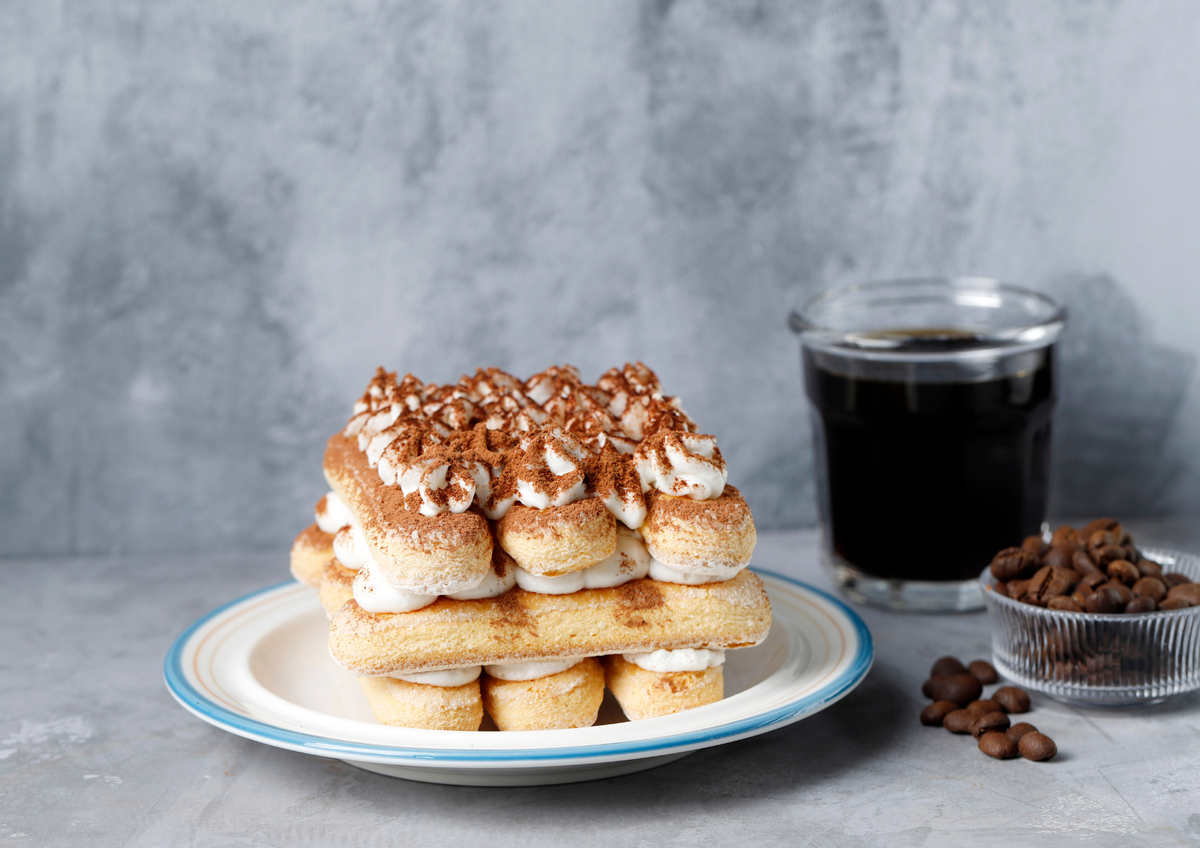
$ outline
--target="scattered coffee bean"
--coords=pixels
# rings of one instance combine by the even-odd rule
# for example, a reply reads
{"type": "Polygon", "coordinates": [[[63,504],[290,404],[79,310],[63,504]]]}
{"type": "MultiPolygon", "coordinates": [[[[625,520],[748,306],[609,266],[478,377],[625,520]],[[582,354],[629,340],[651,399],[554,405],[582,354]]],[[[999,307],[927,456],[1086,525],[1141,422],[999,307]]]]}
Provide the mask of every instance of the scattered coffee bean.
{"type": "Polygon", "coordinates": [[[961,672],[947,676],[930,678],[922,689],[933,700],[948,700],[953,701],[963,706],[979,698],[982,693],[982,685],[977,678],[967,672],[961,672]]]}
{"type": "Polygon", "coordinates": [[[1005,733],[1011,740],[1018,741],[1024,735],[1031,732],[1035,732],[1037,728],[1031,724],[1025,722],[1021,722],[1011,726],[1005,733]]]}
{"type": "Polygon", "coordinates": [[[994,711],[978,718],[971,727],[971,733],[977,739],[986,733],[995,731],[1002,732],[1008,729],[1011,723],[1007,715],[1001,711],[994,711]]]}
{"type": "Polygon", "coordinates": [[[1011,714],[1022,713],[1029,711],[1031,704],[1030,696],[1021,688],[1010,686],[1000,687],[993,695],[991,699],[999,703],[1006,712],[1011,714]]]}
{"type": "Polygon", "coordinates": [[[998,679],[998,674],[995,668],[988,662],[984,660],[975,660],[968,664],[967,670],[983,684],[988,685],[995,683],[998,679]]]}
{"type": "Polygon", "coordinates": [[[943,723],[943,727],[951,733],[962,734],[969,734],[977,716],[965,709],[957,709],[944,716],[943,723]]]}
{"type": "Polygon", "coordinates": [[[936,701],[924,708],[920,715],[920,721],[922,725],[929,726],[942,726],[945,718],[949,713],[956,711],[960,709],[959,705],[951,701],[944,700],[940,701],[936,701]]]}
{"type": "Polygon", "coordinates": [[[1051,738],[1037,731],[1033,731],[1022,735],[1018,743],[1018,749],[1020,754],[1027,759],[1034,761],[1045,761],[1057,755],[1057,746],[1051,738]]]}
{"type": "Polygon", "coordinates": [[[979,716],[1002,709],[1001,705],[995,701],[990,699],[978,700],[972,702],[965,707],[967,711],[971,712],[977,716],[979,716]]]}
{"type": "Polygon", "coordinates": [[[979,738],[978,748],[987,755],[997,759],[1011,759],[1017,756],[1019,749],[1019,744],[1004,733],[995,731],[986,733],[979,738]]]}
{"type": "Polygon", "coordinates": [[[955,674],[967,671],[967,669],[959,659],[949,656],[945,656],[938,659],[931,668],[929,676],[932,678],[949,676],[955,674]]]}

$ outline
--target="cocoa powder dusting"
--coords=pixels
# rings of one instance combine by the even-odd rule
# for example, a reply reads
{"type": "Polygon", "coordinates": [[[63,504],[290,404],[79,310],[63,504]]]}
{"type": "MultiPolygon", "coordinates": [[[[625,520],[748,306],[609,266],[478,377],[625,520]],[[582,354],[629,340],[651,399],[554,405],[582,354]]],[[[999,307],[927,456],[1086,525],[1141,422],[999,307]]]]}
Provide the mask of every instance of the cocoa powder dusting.
{"type": "MultiPolygon", "coordinates": [[[[377,432],[380,418],[393,422],[381,431],[395,437],[382,454],[398,472],[417,466],[423,469],[422,479],[446,465],[447,484],[443,489],[422,484],[426,504],[441,509],[467,495],[474,484],[477,500],[483,496],[477,476],[482,466],[490,477],[489,510],[516,499],[521,480],[552,501],[582,482],[587,495],[640,504],[640,482],[632,452],[644,437],[675,431],[694,432],[695,426],[676,398],[662,395],[657,375],[640,362],[609,370],[593,385],[584,384],[574,366],[551,367],[523,382],[497,368],[481,369],[451,385],[426,384],[410,373],[398,381],[395,373],[379,367],[359,401],[347,432],[360,436],[363,450],[377,432]],[[554,474],[547,465],[547,452],[556,452],[561,462],[577,466],[564,474],[554,474]]],[[[403,510],[420,509],[421,499],[399,498],[403,510]]]]}

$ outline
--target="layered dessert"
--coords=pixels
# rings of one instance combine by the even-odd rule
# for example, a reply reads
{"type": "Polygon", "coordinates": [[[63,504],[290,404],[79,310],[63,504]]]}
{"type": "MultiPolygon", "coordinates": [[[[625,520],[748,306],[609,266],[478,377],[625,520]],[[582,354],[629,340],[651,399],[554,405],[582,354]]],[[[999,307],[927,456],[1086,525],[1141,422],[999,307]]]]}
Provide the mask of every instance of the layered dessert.
{"type": "Polygon", "coordinates": [[[738,490],[726,483],[726,466],[713,436],[701,435],[676,398],[664,395],[654,373],[640,363],[608,371],[592,386],[571,366],[552,367],[524,381],[497,369],[483,369],[450,385],[434,385],[379,369],[355,407],[348,425],[328,441],[323,468],[331,490],[317,505],[316,523],[299,534],[291,551],[294,577],[316,588],[330,619],[329,652],[344,669],[357,676],[378,722],[406,727],[477,730],[486,711],[500,730],[582,727],[594,723],[606,686],[630,719],[650,718],[710,703],[723,697],[723,652],[761,643],[770,628],[770,606],[760,580],[746,569],[757,540],[752,515],[738,490]]]}

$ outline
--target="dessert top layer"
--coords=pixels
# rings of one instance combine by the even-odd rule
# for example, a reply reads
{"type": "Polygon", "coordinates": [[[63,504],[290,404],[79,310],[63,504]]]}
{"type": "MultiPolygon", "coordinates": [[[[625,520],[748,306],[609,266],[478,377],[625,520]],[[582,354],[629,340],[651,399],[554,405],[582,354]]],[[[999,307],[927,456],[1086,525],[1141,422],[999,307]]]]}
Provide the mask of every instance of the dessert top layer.
{"type": "Polygon", "coordinates": [[[357,438],[358,446],[384,483],[401,487],[407,507],[428,516],[464,512],[475,503],[491,519],[502,517],[514,502],[539,509],[565,505],[587,497],[599,497],[616,518],[631,528],[639,528],[646,516],[644,493],[652,489],[670,495],[700,500],[720,497],[725,485],[727,471],[714,437],[700,434],[676,397],[663,395],[657,376],[640,362],[608,370],[593,386],[583,382],[573,365],[553,366],[523,381],[496,368],[482,369],[449,385],[427,384],[410,374],[400,378],[380,367],[356,406],[344,435],[357,438]]]}

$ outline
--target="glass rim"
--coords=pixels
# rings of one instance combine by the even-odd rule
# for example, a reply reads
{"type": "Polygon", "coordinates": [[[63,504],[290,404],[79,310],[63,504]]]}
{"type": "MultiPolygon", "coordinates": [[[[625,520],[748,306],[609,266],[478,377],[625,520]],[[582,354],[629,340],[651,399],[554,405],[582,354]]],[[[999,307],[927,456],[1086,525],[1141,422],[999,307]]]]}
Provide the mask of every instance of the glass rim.
{"type": "MultiPolygon", "coordinates": [[[[787,325],[798,335],[805,346],[881,358],[941,359],[949,355],[959,358],[994,355],[997,350],[1036,349],[1056,342],[1065,328],[1067,309],[1044,294],[1028,288],[990,278],[978,277],[900,277],[826,289],[805,301],[802,306],[789,312],[787,325]],[[884,334],[882,328],[836,329],[823,322],[815,314],[823,306],[864,296],[892,291],[923,288],[966,296],[972,291],[987,295],[1007,295],[1039,305],[1044,313],[1013,325],[944,336],[923,336],[925,342],[954,341],[961,343],[956,351],[914,353],[903,348],[910,340],[898,334],[884,334]],[[962,344],[964,337],[969,338],[969,344],[962,344]]],[[[914,290],[913,301],[933,301],[929,294],[919,295],[914,290]]],[[[965,303],[963,305],[988,306],[993,304],[965,303]]],[[[952,295],[947,302],[956,302],[952,295]]]]}

